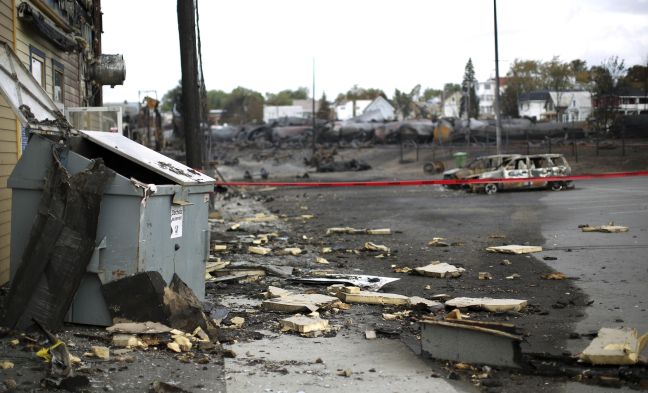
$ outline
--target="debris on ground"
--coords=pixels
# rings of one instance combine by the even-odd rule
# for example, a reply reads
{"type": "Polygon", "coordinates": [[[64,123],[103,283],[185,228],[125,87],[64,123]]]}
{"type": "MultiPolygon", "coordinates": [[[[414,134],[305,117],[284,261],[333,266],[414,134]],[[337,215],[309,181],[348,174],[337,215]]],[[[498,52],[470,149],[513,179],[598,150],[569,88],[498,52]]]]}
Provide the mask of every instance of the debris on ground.
{"type": "Polygon", "coordinates": [[[629,227],[616,225],[612,221],[608,225],[592,226],[587,224],[583,225],[579,225],[579,228],[584,232],[590,232],[611,233],[618,233],[629,232],[629,227]]]}
{"type": "Polygon", "coordinates": [[[476,298],[462,297],[458,297],[445,302],[446,307],[467,308],[480,308],[487,311],[496,312],[519,311],[525,308],[527,304],[527,300],[511,299],[476,298]]]}
{"type": "Polygon", "coordinates": [[[441,321],[429,319],[419,320],[421,327],[421,348],[422,352],[434,358],[461,362],[465,364],[484,364],[509,367],[520,367],[519,361],[521,357],[520,343],[523,337],[512,333],[514,326],[509,324],[463,320],[449,320],[441,321]]]}
{"type": "Polygon", "coordinates": [[[307,333],[326,330],[329,328],[329,321],[322,319],[318,317],[312,317],[298,314],[291,317],[283,319],[279,321],[281,327],[283,331],[292,331],[300,333],[307,333]]]}
{"type": "Polygon", "coordinates": [[[629,328],[624,329],[608,328],[601,328],[597,336],[580,355],[580,359],[585,362],[596,365],[632,365],[638,363],[640,354],[648,343],[648,332],[639,338],[637,329],[629,328]]]}
{"type": "Polygon", "coordinates": [[[348,369],[338,370],[336,375],[346,377],[350,377],[353,373],[351,369],[347,368],[348,369]]]}
{"type": "Polygon", "coordinates": [[[272,249],[264,247],[258,246],[250,246],[248,249],[249,254],[266,255],[272,252],[272,249]]]}
{"type": "Polygon", "coordinates": [[[420,275],[438,278],[457,278],[461,276],[465,269],[460,267],[443,262],[443,263],[437,261],[422,267],[417,267],[413,270],[420,275]]]}
{"type": "Polygon", "coordinates": [[[505,279],[510,280],[519,279],[521,277],[520,274],[516,273],[514,273],[510,275],[505,277],[505,279]]]}
{"type": "Polygon", "coordinates": [[[6,360],[2,360],[4,361],[0,361],[0,369],[1,369],[5,370],[14,368],[14,364],[13,362],[6,360]]]}
{"type": "Polygon", "coordinates": [[[366,330],[365,333],[365,338],[368,340],[372,340],[377,338],[376,331],[374,330],[366,330]]]}
{"type": "Polygon", "coordinates": [[[494,246],[486,248],[486,251],[491,252],[501,253],[508,254],[524,254],[531,253],[542,252],[542,247],[538,246],[516,245],[506,245],[504,246],[494,246]]]}
{"type": "Polygon", "coordinates": [[[263,294],[266,299],[270,299],[283,297],[288,296],[293,294],[293,292],[288,290],[273,286],[268,286],[268,287],[267,291],[263,293],[263,294]]]}
{"type": "Polygon", "coordinates": [[[290,281],[308,284],[318,284],[322,285],[341,284],[345,284],[351,286],[357,286],[368,290],[375,291],[392,282],[400,280],[399,278],[384,277],[367,275],[339,274],[326,273],[315,277],[309,277],[311,276],[290,279],[290,281]]]}
{"type": "Polygon", "coordinates": [[[289,248],[285,248],[283,249],[283,253],[291,255],[296,256],[300,255],[303,251],[299,248],[295,247],[291,247],[289,248]]]}
{"type": "Polygon", "coordinates": [[[478,275],[478,279],[481,280],[490,280],[493,278],[491,274],[488,272],[479,272],[478,275]]]}
{"type": "Polygon", "coordinates": [[[544,279],[549,280],[563,280],[567,279],[567,277],[564,273],[558,272],[551,272],[553,273],[548,273],[542,276],[544,279]]]}
{"type": "Polygon", "coordinates": [[[263,310],[270,311],[291,313],[306,312],[313,312],[323,307],[330,306],[340,300],[338,298],[330,296],[318,294],[293,294],[277,298],[265,300],[262,303],[263,310]]]}
{"type": "Polygon", "coordinates": [[[203,311],[201,302],[190,288],[175,273],[168,287],[158,271],[149,271],[140,273],[107,283],[102,286],[102,291],[110,312],[113,319],[126,320],[134,322],[158,322],[176,329],[184,331],[192,331],[199,326],[207,330],[208,321],[203,311]]]}
{"type": "Polygon", "coordinates": [[[245,322],[245,319],[241,317],[237,316],[230,319],[230,327],[238,329],[242,327],[245,322]]]}
{"type": "Polygon", "coordinates": [[[510,265],[513,263],[510,260],[506,259],[505,259],[501,261],[500,264],[506,266],[510,265]]]}
{"type": "Polygon", "coordinates": [[[326,235],[341,234],[350,234],[354,235],[357,234],[380,235],[390,235],[392,230],[388,228],[376,229],[358,229],[350,227],[334,227],[326,229],[326,235]]]}
{"type": "Polygon", "coordinates": [[[189,393],[188,391],[179,387],[175,385],[159,381],[154,381],[151,385],[149,392],[152,393],[189,393]]]}
{"type": "Polygon", "coordinates": [[[392,265],[392,271],[396,273],[409,273],[414,270],[413,269],[409,267],[405,266],[402,266],[392,265]]]}
{"type": "Polygon", "coordinates": [[[259,213],[255,215],[256,216],[243,218],[241,221],[246,222],[261,223],[275,221],[279,219],[279,217],[275,215],[270,215],[262,213],[259,213]]]}
{"type": "Polygon", "coordinates": [[[216,252],[223,252],[227,251],[227,245],[215,244],[213,247],[213,251],[216,252]]]}
{"type": "Polygon", "coordinates": [[[448,243],[444,241],[447,239],[440,237],[435,237],[430,241],[428,242],[428,246],[435,247],[448,247],[451,245],[448,243]]]}
{"type": "Polygon", "coordinates": [[[341,300],[346,303],[360,303],[367,304],[390,305],[406,305],[409,301],[409,297],[403,295],[388,293],[383,293],[363,291],[356,287],[350,287],[353,288],[357,288],[357,290],[350,290],[345,287],[345,290],[341,291],[338,295],[341,300]]]}
{"type": "Polygon", "coordinates": [[[133,322],[119,323],[112,326],[105,328],[109,333],[138,334],[161,334],[170,332],[173,329],[169,327],[160,323],[147,321],[142,323],[133,322]]]}
{"type": "Polygon", "coordinates": [[[48,371],[48,378],[51,378],[56,383],[60,383],[60,380],[71,376],[73,371],[70,358],[70,354],[65,343],[48,330],[43,325],[39,320],[33,319],[34,322],[45,335],[50,346],[49,347],[40,349],[35,355],[50,363],[50,368],[48,371]]]}
{"type": "Polygon", "coordinates": [[[322,257],[316,257],[315,260],[316,263],[321,264],[330,264],[330,262],[326,259],[322,257]]]}
{"type": "Polygon", "coordinates": [[[110,350],[108,347],[100,346],[91,346],[90,351],[87,355],[88,356],[94,357],[103,360],[110,360],[110,350]]]}
{"type": "Polygon", "coordinates": [[[422,307],[427,309],[431,311],[440,310],[445,306],[443,304],[437,301],[431,300],[416,296],[413,296],[408,299],[409,306],[414,307],[422,307]]]}
{"type": "Polygon", "coordinates": [[[362,248],[366,251],[377,251],[381,252],[390,253],[390,248],[384,245],[374,244],[376,243],[370,242],[366,242],[362,248]]]}

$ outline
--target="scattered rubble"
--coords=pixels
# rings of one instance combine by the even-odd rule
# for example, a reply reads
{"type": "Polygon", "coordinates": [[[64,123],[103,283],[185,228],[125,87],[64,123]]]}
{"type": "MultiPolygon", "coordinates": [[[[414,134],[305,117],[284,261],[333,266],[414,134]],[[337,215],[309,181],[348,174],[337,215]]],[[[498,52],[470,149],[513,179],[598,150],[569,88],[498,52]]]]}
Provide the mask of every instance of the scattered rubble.
{"type": "Polygon", "coordinates": [[[339,234],[358,234],[379,235],[388,235],[392,234],[391,229],[387,228],[377,229],[357,229],[350,227],[335,227],[331,228],[327,228],[326,235],[339,234]]]}
{"type": "Polygon", "coordinates": [[[249,253],[252,254],[262,255],[266,255],[272,252],[272,249],[264,247],[258,246],[250,246],[248,249],[249,253]]]}
{"type": "Polygon", "coordinates": [[[588,363],[595,365],[632,365],[638,362],[640,354],[648,343],[648,332],[639,338],[637,329],[627,328],[628,329],[600,328],[597,336],[580,355],[580,359],[588,363]]]}
{"type": "Polygon", "coordinates": [[[447,239],[439,237],[434,237],[429,243],[428,241],[428,246],[435,247],[448,247],[451,245],[450,244],[444,241],[447,239]]]}
{"type": "Polygon", "coordinates": [[[493,278],[491,274],[488,272],[479,272],[478,275],[479,280],[490,280],[493,278]]]}
{"type": "Polygon", "coordinates": [[[421,346],[422,352],[434,358],[469,363],[484,364],[516,368],[520,367],[521,353],[520,344],[522,337],[511,332],[514,325],[454,319],[442,321],[427,319],[419,321],[421,325],[421,346]]]}
{"type": "Polygon", "coordinates": [[[294,294],[263,301],[262,308],[267,311],[283,312],[288,313],[309,312],[313,312],[323,307],[329,306],[339,301],[336,297],[318,294],[294,294]]]}
{"type": "Polygon", "coordinates": [[[437,261],[422,267],[418,267],[414,269],[415,272],[421,275],[438,278],[459,278],[466,269],[459,267],[446,263],[442,263],[437,261]]]}
{"type": "Polygon", "coordinates": [[[322,274],[316,277],[309,277],[291,278],[290,281],[311,284],[329,285],[334,284],[346,284],[352,286],[357,286],[368,290],[375,291],[392,282],[400,280],[399,278],[395,278],[366,275],[350,275],[326,273],[327,274],[322,274]]]}
{"type": "Polygon", "coordinates": [[[542,252],[542,247],[538,246],[514,245],[508,245],[504,246],[494,246],[486,248],[486,251],[491,252],[501,253],[508,254],[521,254],[542,252]]]}
{"type": "Polygon", "coordinates": [[[356,287],[351,288],[357,288],[357,290],[348,290],[340,292],[338,295],[341,300],[346,303],[361,303],[368,304],[391,305],[405,305],[409,303],[409,297],[397,294],[362,291],[356,287]]]}
{"type": "Polygon", "coordinates": [[[467,308],[480,308],[492,312],[496,312],[519,311],[525,308],[527,304],[527,300],[511,299],[476,298],[462,297],[458,297],[445,302],[446,307],[467,308]]]}
{"type": "Polygon", "coordinates": [[[300,333],[307,333],[319,331],[327,330],[329,326],[329,321],[322,319],[318,317],[311,317],[298,314],[291,317],[280,320],[279,322],[283,331],[294,331],[300,333]]]}
{"type": "Polygon", "coordinates": [[[386,246],[377,244],[370,242],[366,242],[363,247],[364,250],[369,251],[378,251],[388,253],[390,252],[390,248],[386,246]]]}
{"type": "Polygon", "coordinates": [[[567,277],[564,273],[558,272],[554,272],[550,273],[547,273],[541,277],[547,280],[563,280],[567,279],[567,277]]]}
{"type": "Polygon", "coordinates": [[[615,225],[615,224],[611,222],[607,225],[595,226],[591,226],[587,224],[578,226],[584,232],[590,232],[611,233],[621,233],[630,231],[628,227],[615,225]]]}

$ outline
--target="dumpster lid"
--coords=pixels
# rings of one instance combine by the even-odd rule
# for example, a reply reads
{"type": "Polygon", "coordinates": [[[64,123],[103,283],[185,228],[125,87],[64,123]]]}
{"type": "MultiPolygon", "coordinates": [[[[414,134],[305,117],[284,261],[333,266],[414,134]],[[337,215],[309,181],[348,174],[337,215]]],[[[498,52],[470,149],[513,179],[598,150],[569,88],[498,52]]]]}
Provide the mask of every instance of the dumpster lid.
{"type": "Polygon", "coordinates": [[[34,124],[40,124],[49,122],[54,123],[65,119],[63,115],[56,105],[26,67],[18,58],[14,52],[6,42],[0,42],[0,91],[14,111],[23,125],[34,124]]]}
{"type": "Polygon", "coordinates": [[[213,184],[216,180],[183,164],[169,158],[134,141],[118,133],[79,130],[80,133],[83,138],[92,142],[108,150],[148,169],[178,184],[186,186],[197,185],[213,184]]]}

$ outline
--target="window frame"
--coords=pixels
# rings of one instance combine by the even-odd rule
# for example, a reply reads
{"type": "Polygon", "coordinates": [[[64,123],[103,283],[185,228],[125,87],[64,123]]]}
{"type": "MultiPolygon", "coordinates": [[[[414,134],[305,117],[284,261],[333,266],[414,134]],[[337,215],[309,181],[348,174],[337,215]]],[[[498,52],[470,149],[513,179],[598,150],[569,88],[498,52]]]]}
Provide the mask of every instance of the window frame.
{"type": "Polygon", "coordinates": [[[60,62],[53,58],[52,59],[52,97],[53,101],[59,103],[63,104],[65,99],[65,70],[64,65],[60,62]],[[55,92],[56,84],[56,74],[60,72],[61,79],[61,83],[60,100],[57,100],[55,92]]]}
{"type": "Polygon", "coordinates": [[[30,72],[41,86],[41,87],[46,88],[46,68],[47,58],[46,53],[31,45],[29,47],[29,68],[30,72]],[[34,60],[35,60],[41,63],[41,71],[40,82],[33,74],[33,64],[34,60]]]}

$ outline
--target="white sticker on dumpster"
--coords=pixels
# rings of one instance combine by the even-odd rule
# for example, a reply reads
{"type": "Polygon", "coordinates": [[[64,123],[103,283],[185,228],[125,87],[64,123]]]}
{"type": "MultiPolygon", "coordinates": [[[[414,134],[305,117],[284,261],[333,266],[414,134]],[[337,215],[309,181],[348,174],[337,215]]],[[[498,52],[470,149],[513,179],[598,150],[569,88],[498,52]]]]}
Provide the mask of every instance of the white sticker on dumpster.
{"type": "Polygon", "coordinates": [[[183,206],[171,206],[171,227],[172,231],[171,234],[171,238],[177,238],[182,237],[183,217],[183,206]]]}

